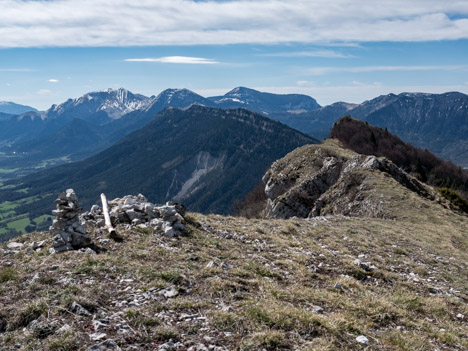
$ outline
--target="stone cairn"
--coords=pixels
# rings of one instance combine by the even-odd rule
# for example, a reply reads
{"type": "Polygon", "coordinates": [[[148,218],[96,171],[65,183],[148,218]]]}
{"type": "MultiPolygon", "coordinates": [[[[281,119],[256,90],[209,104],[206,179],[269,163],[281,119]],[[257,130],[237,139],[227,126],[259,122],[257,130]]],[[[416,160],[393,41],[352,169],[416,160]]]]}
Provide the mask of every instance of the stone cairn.
{"type": "Polygon", "coordinates": [[[56,253],[71,250],[75,250],[88,247],[92,244],[91,238],[88,235],[84,226],[80,224],[79,215],[82,209],[79,206],[78,199],[73,189],[67,189],[66,191],[61,193],[55,201],[56,207],[58,209],[51,211],[57,218],[53,221],[52,225],[49,229],[54,236],[54,240],[51,250],[50,248],[51,253],[56,253]]]}
{"type": "MultiPolygon", "coordinates": [[[[185,208],[183,205],[172,202],[168,202],[164,205],[155,205],[151,203],[141,193],[137,196],[128,195],[121,198],[117,198],[108,202],[109,214],[113,226],[122,226],[127,229],[135,228],[152,229],[156,233],[165,235],[169,237],[175,237],[185,234],[185,229],[184,222],[185,208]]],[[[81,225],[85,227],[92,227],[105,228],[105,222],[103,209],[97,205],[93,205],[89,211],[83,213],[80,217],[81,225]]]]}

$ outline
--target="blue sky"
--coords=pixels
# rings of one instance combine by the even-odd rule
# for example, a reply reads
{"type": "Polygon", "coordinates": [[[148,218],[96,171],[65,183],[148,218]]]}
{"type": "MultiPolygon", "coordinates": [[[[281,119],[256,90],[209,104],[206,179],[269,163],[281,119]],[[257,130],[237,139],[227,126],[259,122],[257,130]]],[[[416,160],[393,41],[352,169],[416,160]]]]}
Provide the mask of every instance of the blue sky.
{"type": "Polygon", "coordinates": [[[231,1],[145,0],[62,0],[34,1],[4,0],[0,3],[0,101],[12,101],[44,109],[90,91],[123,87],[136,93],[155,95],[167,88],[187,88],[206,96],[222,94],[239,85],[276,93],[303,93],[314,97],[322,106],[336,101],[361,102],[382,94],[415,91],[434,93],[453,91],[468,92],[468,1],[454,1],[448,3],[432,0],[394,1],[340,0],[333,2],[322,0],[272,0],[231,1]]]}

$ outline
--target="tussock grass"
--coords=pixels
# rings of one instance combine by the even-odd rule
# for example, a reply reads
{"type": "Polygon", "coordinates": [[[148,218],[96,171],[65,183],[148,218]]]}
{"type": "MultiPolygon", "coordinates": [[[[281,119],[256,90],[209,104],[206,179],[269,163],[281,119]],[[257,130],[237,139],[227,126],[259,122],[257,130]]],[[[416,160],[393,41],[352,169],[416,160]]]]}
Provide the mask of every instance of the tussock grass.
{"type": "MultiPolygon", "coordinates": [[[[2,349],[9,350],[20,344],[20,349],[71,350],[85,348],[95,343],[88,338],[93,332],[92,320],[118,315],[120,323],[128,326],[129,334],[119,334],[114,327],[103,331],[125,348],[153,349],[170,340],[179,341],[188,347],[196,343],[213,344],[232,350],[356,350],[365,348],[354,340],[359,334],[369,337],[371,350],[463,350],[468,348],[466,321],[456,317],[459,313],[467,316],[468,266],[468,218],[428,201],[427,207],[398,220],[331,217],[326,220],[248,220],[241,218],[189,213],[189,235],[178,239],[165,238],[143,231],[119,230],[124,239],[123,243],[105,242],[106,252],[91,256],[73,252],[50,256],[46,252],[31,252],[27,248],[29,241],[48,238],[48,233],[36,233],[17,238],[26,244],[17,254],[7,256],[13,266],[0,268],[0,330],[3,322],[6,331],[0,334],[2,349]],[[67,324],[72,329],[66,333],[35,334],[29,331],[31,322],[38,319],[58,323],[57,328],[67,324]],[[137,294],[151,294],[154,298],[138,305],[125,305],[137,294]],[[90,316],[76,315],[69,310],[74,301],[90,311],[90,316]],[[357,257],[376,266],[375,270],[367,271],[353,263],[357,257]],[[177,296],[165,298],[158,295],[159,290],[172,288],[178,292],[177,296]],[[315,312],[315,306],[323,307],[323,313],[315,312]]],[[[97,243],[100,233],[91,233],[97,243]]]]}

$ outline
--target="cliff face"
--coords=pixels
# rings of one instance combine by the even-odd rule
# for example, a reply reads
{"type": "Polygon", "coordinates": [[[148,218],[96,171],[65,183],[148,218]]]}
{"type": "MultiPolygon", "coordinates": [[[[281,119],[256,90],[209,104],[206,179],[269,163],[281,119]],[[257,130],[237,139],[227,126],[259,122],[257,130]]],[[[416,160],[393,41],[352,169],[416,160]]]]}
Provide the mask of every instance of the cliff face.
{"type": "Polygon", "coordinates": [[[437,197],[433,189],[421,183],[385,158],[380,158],[358,154],[340,147],[337,141],[329,140],[319,145],[308,145],[295,150],[282,159],[275,162],[263,177],[268,202],[265,214],[267,218],[274,218],[285,219],[293,217],[306,218],[327,215],[362,216],[377,218],[396,218],[401,211],[395,211],[396,203],[400,208],[407,207],[411,192],[411,201],[422,202],[433,200],[437,197]],[[394,201],[399,199],[403,201],[394,201]]]}

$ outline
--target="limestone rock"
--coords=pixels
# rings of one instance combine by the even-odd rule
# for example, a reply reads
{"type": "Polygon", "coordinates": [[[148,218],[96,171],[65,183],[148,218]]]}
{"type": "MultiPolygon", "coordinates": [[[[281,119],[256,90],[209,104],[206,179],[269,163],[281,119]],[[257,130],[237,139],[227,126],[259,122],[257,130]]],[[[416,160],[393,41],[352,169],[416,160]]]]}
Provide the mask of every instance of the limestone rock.
{"type": "MultiPolygon", "coordinates": [[[[150,228],[155,232],[170,237],[176,237],[185,234],[184,216],[185,214],[185,207],[181,204],[173,202],[169,202],[164,205],[155,205],[148,201],[144,195],[140,194],[136,196],[127,195],[122,198],[117,198],[108,202],[109,210],[111,221],[114,226],[121,225],[138,228],[150,228]]],[[[83,213],[80,217],[80,222],[83,227],[100,227],[104,226],[104,220],[102,214],[102,209],[97,205],[93,205],[90,211],[83,213]]]]}
{"type": "Polygon", "coordinates": [[[15,242],[11,242],[7,244],[7,248],[12,249],[17,249],[23,247],[24,245],[23,243],[15,242]]]}
{"type": "Polygon", "coordinates": [[[52,211],[57,217],[53,222],[50,231],[54,236],[53,246],[50,250],[51,253],[57,253],[70,250],[75,250],[88,247],[92,244],[91,239],[87,233],[85,228],[81,225],[78,216],[81,211],[79,206],[78,199],[73,189],[67,189],[66,191],[61,193],[55,201],[56,206],[56,210],[52,211]]]}
{"type": "Polygon", "coordinates": [[[379,218],[394,218],[394,212],[386,206],[385,198],[391,199],[392,194],[385,195],[386,188],[390,188],[387,184],[417,193],[421,197],[432,200],[435,198],[435,192],[430,187],[426,186],[385,158],[379,158],[372,156],[360,155],[342,148],[334,140],[318,145],[308,145],[295,150],[282,159],[275,162],[266,173],[263,180],[268,201],[265,213],[266,218],[288,219],[293,217],[308,218],[330,215],[361,216],[379,218]]]}
{"type": "Polygon", "coordinates": [[[111,350],[118,351],[122,349],[111,339],[108,339],[98,344],[92,346],[86,349],[86,351],[106,351],[111,350]]]}
{"type": "Polygon", "coordinates": [[[369,342],[368,338],[362,335],[361,335],[357,337],[356,336],[356,341],[359,343],[366,345],[370,344],[369,343],[369,342]]]}

